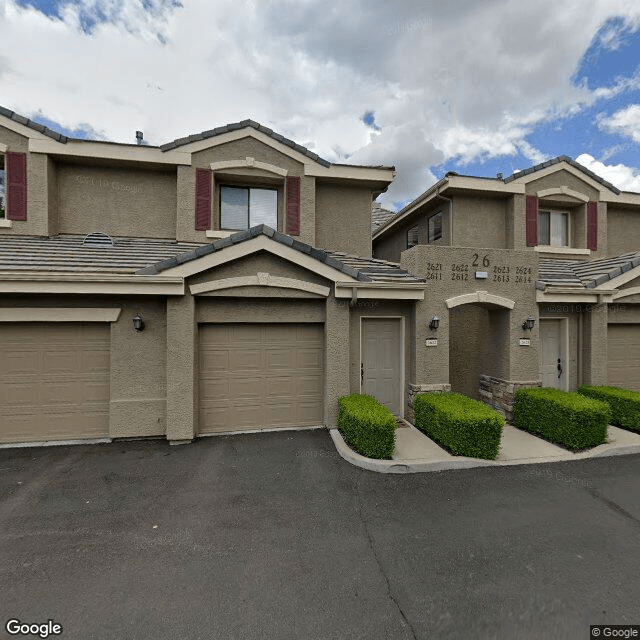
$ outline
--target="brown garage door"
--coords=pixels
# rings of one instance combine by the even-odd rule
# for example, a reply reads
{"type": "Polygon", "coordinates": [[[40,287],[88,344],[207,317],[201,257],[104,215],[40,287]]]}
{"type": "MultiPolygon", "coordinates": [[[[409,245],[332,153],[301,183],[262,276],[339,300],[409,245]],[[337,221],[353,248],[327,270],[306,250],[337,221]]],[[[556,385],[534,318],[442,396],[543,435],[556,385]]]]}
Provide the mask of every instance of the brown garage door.
{"type": "Polygon", "coordinates": [[[640,324],[608,324],[608,384],[640,391],[640,324]]]}
{"type": "Polygon", "coordinates": [[[79,323],[28,323],[2,323],[0,346],[0,442],[21,442],[102,437],[108,435],[109,401],[110,328],[109,324],[79,323]]]}
{"type": "Polygon", "coordinates": [[[323,423],[323,325],[317,324],[202,324],[199,331],[199,432],[203,434],[247,429],[272,428],[318,425],[323,423]]]}

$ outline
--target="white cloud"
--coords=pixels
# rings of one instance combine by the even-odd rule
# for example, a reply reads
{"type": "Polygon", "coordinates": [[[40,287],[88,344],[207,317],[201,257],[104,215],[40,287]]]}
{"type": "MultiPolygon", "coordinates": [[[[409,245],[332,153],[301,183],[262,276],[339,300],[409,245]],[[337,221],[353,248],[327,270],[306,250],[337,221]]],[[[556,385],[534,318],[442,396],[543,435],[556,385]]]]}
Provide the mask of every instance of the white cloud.
{"type": "Polygon", "coordinates": [[[619,134],[630,138],[637,142],[640,142],[640,105],[636,104],[632,104],[627,107],[617,111],[612,116],[608,117],[601,115],[598,119],[598,126],[602,129],[610,133],[619,134]]]}
{"type": "Polygon", "coordinates": [[[640,192],[640,171],[622,164],[612,165],[608,165],[595,159],[590,154],[582,154],[576,158],[576,161],[623,191],[631,191],[640,192]]]}
{"type": "MultiPolygon", "coordinates": [[[[435,179],[429,168],[455,158],[461,163],[504,155],[524,154],[533,164],[545,158],[543,153],[527,144],[525,138],[538,122],[573,112],[638,84],[637,78],[616,80],[611,87],[593,91],[570,82],[580,59],[606,19],[623,15],[618,31],[626,29],[640,18],[640,6],[627,0],[542,0],[529,4],[511,0],[440,2],[374,2],[328,3],[317,0],[191,0],[182,7],[168,0],[83,0],[79,6],[65,4],[60,21],[7,0],[0,30],[3,52],[0,61],[0,103],[27,116],[40,113],[70,129],[88,125],[107,139],[133,142],[135,130],[144,130],[146,140],[154,144],[250,117],[307,146],[329,160],[397,165],[398,176],[384,200],[388,204],[414,197],[435,179]],[[380,132],[376,135],[360,121],[362,114],[373,110],[380,132]],[[94,22],[89,36],[81,27],[87,20],[94,22]]],[[[616,24],[599,34],[603,46],[615,47],[616,24]]]]}

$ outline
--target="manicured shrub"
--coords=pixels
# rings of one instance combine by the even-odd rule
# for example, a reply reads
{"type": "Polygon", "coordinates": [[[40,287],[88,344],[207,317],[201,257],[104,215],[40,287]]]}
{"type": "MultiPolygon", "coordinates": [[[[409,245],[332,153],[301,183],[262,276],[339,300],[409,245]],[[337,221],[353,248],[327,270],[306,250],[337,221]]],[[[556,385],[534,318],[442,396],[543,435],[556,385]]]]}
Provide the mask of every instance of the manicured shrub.
{"type": "Polygon", "coordinates": [[[394,452],[395,444],[395,433],[397,422],[393,414],[384,406],[371,396],[363,394],[352,394],[352,395],[339,398],[339,410],[337,424],[348,443],[362,455],[375,459],[391,458],[394,452]]]}
{"type": "Polygon", "coordinates": [[[440,394],[418,394],[414,400],[415,426],[427,435],[454,454],[493,460],[498,455],[503,427],[505,423],[505,418],[484,403],[454,392],[440,394]]]}
{"type": "Polygon", "coordinates": [[[609,407],[606,403],[575,393],[571,393],[551,388],[532,388],[516,390],[514,409],[514,425],[518,428],[538,434],[549,440],[563,445],[570,449],[575,450],[596,446],[606,441],[607,427],[610,422],[611,414],[609,407]]]}
{"type": "Polygon", "coordinates": [[[630,390],[611,386],[590,386],[584,385],[579,387],[578,392],[585,396],[606,402],[609,406],[611,410],[611,424],[636,431],[640,431],[640,392],[630,390]]]}

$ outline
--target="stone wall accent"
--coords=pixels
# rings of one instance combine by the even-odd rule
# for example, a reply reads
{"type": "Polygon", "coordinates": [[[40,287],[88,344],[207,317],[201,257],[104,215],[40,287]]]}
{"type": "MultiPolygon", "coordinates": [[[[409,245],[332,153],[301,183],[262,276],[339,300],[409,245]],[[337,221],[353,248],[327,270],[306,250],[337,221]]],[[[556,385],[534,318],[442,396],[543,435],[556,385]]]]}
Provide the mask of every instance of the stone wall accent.
{"type": "Polygon", "coordinates": [[[408,408],[405,415],[405,420],[413,424],[415,423],[415,415],[413,409],[414,400],[416,395],[420,393],[443,393],[451,391],[451,385],[447,383],[440,383],[436,384],[408,384],[408,408]]]}
{"type": "Polygon", "coordinates": [[[481,401],[494,409],[504,416],[508,423],[513,421],[513,408],[515,400],[515,394],[518,389],[524,388],[541,387],[541,381],[511,381],[485,375],[480,375],[480,385],[479,392],[481,401]]]}

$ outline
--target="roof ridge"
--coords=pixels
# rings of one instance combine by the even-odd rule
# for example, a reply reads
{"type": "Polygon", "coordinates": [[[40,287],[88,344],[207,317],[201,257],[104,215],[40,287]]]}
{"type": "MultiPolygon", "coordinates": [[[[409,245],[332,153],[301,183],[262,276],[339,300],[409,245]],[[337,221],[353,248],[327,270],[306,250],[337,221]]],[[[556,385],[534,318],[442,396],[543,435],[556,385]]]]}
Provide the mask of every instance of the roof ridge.
{"type": "Polygon", "coordinates": [[[4,107],[0,106],[0,115],[4,116],[18,123],[41,133],[61,143],[66,143],[69,139],[68,137],[58,132],[51,129],[4,107]]]}
{"type": "Polygon", "coordinates": [[[227,124],[202,132],[173,140],[160,146],[161,151],[168,151],[192,142],[208,139],[228,132],[250,127],[295,150],[326,167],[332,166],[330,162],[322,158],[314,152],[290,139],[251,119],[246,119],[241,121],[227,124]]]}
{"type": "Polygon", "coordinates": [[[584,173],[594,180],[606,187],[618,196],[622,191],[583,165],[577,162],[567,155],[561,155],[556,157],[512,174],[512,175],[502,179],[504,183],[508,183],[526,175],[533,173],[542,169],[562,162],[566,162],[584,173]]]}

